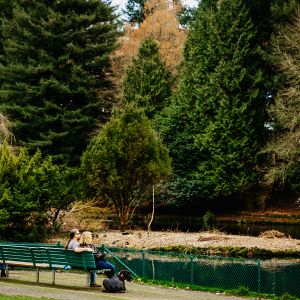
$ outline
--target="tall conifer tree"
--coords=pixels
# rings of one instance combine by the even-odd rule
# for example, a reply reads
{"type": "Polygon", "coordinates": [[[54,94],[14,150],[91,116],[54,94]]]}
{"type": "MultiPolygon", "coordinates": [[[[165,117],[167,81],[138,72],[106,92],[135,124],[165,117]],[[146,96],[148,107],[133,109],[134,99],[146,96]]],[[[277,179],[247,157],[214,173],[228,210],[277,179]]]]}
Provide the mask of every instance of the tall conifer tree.
{"type": "Polygon", "coordinates": [[[41,0],[18,0],[19,5],[14,11],[12,20],[2,20],[2,27],[5,61],[0,67],[0,111],[6,114],[15,122],[13,130],[18,142],[26,145],[31,151],[39,147],[44,154],[52,156],[56,162],[72,165],[77,163],[88,141],[89,136],[106,105],[102,95],[110,87],[110,83],[107,79],[107,74],[109,67],[109,53],[114,49],[116,33],[115,18],[113,8],[104,2],[97,0],[53,0],[49,1],[41,0]]]}
{"type": "Polygon", "coordinates": [[[178,94],[174,99],[172,104],[165,113],[166,117],[161,123],[162,133],[169,146],[170,153],[173,160],[174,176],[170,186],[180,198],[194,200],[204,197],[214,198],[233,195],[246,189],[248,185],[255,182],[255,157],[261,141],[264,128],[264,106],[266,95],[266,89],[264,83],[264,75],[260,67],[262,61],[258,53],[258,48],[255,42],[256,32],[247,9],[243,0],[224,0],[222,1],[206,1],[199,7],[193,27],[190,32],[185,50],[185,61],[178,94]],[[185,193],[177,192],[184,189],[185,193]]]}
{"type": "Polygon", "coordinates": [[[13,8],[15,4],[15,0],[0,0],[0,64],[2,60],[3,62],[3,56],[4,52],[3,43],[2,24],[4,18],[10,19],[12,16],[13,8]]]}
{"type": "Polygon", "coordinates": [[[125,11],[124,11],[127,16],[129,22],[132,23],[137,23],[139,24],[143,22],[144,18],[144,6],[146,1],[144,0],[128,0],[127,2],[125,11]]]}
{"type": "Polygon", "coordinates": [[[138,56],[133,61],[126,71],[124,82],[123,84],[124,88],[123,98],[126,103],[134,102],[140,107],[144,108],[146,114],[149,118],[153,118],[155,114],[162,110],[167,103],[171,94],[172,78],[170,71],[168,71],[164,63],[160,58],[158,46],[151,38],[146,38],[142,44],[139,50],[138,56]]]}

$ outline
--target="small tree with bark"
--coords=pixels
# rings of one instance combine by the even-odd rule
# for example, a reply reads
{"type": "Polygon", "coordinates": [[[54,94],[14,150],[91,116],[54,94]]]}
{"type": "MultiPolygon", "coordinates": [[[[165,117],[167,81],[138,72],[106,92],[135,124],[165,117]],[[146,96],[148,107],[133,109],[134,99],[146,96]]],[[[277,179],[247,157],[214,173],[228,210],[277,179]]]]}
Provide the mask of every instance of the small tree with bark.
{"type": "Polygon", "coordinates": [[[121,227],[121,230],[125,229],[132,217],[136,209],[145,199],[145,194],[149,192],[154,184],[160,181],[170,174],[171,164],[167,149],[160,140],[157,134],[151,127],[151,123],[146,117],[143,110],[131,104],[129,104],[122,109],[115,111],[110,121],[106,124],[101,132],[90,143],[82,158],[82,169],[88,185],[99,197],[104,198],[113,205],[118,215],[121,227]]]}

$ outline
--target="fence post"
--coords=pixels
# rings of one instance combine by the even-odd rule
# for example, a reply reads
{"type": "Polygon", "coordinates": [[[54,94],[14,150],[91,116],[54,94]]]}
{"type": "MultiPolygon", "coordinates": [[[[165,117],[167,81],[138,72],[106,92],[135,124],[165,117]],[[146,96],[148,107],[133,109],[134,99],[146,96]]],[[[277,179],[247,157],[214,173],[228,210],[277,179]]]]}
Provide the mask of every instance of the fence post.
{"type": "Polygon", "coordinates": [[[145,277],[145,251],[143,250],[141,251],[142,255],[142,277],[145,277]]]}
{"type": "Polygon", "coordinates": [[[193,255],[190,255],[191,270],[191,275],[190,280],[192,285],[194,282],[194,265],[193,261],[194,257],[193,255]]]}
{"type": "Polygon", "coordinates": [[[258,293],[262,292],[261,291],[261,266],[260,259],[258,259],[258,293]]]}

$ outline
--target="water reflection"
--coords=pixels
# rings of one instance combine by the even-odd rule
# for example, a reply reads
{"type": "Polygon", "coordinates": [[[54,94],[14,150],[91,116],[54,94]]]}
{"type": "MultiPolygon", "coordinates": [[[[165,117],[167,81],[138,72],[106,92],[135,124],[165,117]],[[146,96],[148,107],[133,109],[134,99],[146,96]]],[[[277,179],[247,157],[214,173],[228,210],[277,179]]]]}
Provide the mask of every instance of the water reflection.
{"type": "Polygon", "coordinates": [[[290,236],[291,238],[300,239],[300,225],[288,224],[248,224],[228,223],[218,223],[218,229],[219,229],[228,233],[233,234],[244,235],[257,236],[262,232],[264,232],[270,230],[275,230],[279,231],[283,233],[287,236],[290,236]]]}
{"type": "MultiPolygon", "coordinates": [[[[217,222],[217,229],[223,232],[230,234],[257,236],[261,233],[270,230],[275,230],[279,231],[283,233],[288,237],[296,239],[300,239],[300,224],[271,224],[243,223],[231,222],[233,223],[225,222],[217,222]]],[[[152,224],[151,229],[155,231],[168,230],[174,231],[193,232],[198,232],[203,230],[202,223],[203,225],[202,217],[189,216],[169,215],[156,215],[152,224]]],[[[140,228],[147,229],[147,226],[149,219],[147,216],[136,216],[133,221],[134,225],[140,228]]],[[[113,226],[118,229],[117,221],[116,222],[113,226]]]]}

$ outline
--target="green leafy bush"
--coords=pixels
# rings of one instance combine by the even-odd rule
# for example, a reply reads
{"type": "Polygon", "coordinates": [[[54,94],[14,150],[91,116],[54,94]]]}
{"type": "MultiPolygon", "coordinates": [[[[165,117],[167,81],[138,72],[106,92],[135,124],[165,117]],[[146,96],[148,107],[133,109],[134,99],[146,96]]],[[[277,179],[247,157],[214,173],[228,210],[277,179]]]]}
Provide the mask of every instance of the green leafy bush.
{"type": "Polygon", "coordinates": [[[216,223],[216,215],[212,212],[208,210],[203,217],[203,226],[205,230],[209,230],[215,227],[216,223]]]}
{"type": "Polygon", "coordinates": [[[61,167],[52,164],[50,159],[43,160],[39,150],[31,157],[24,148],[20,150],[18,154],[14,154],[9,148],[5,142],[0,148],[0,238],[10,240],[27,241],[32,240],[36,241],[43,240],[52,229],[59,210],[66,206],[74,199],[72,195],[72,183],[67,179],[71,177],[70,173],[63,171],[61,167]]]}

